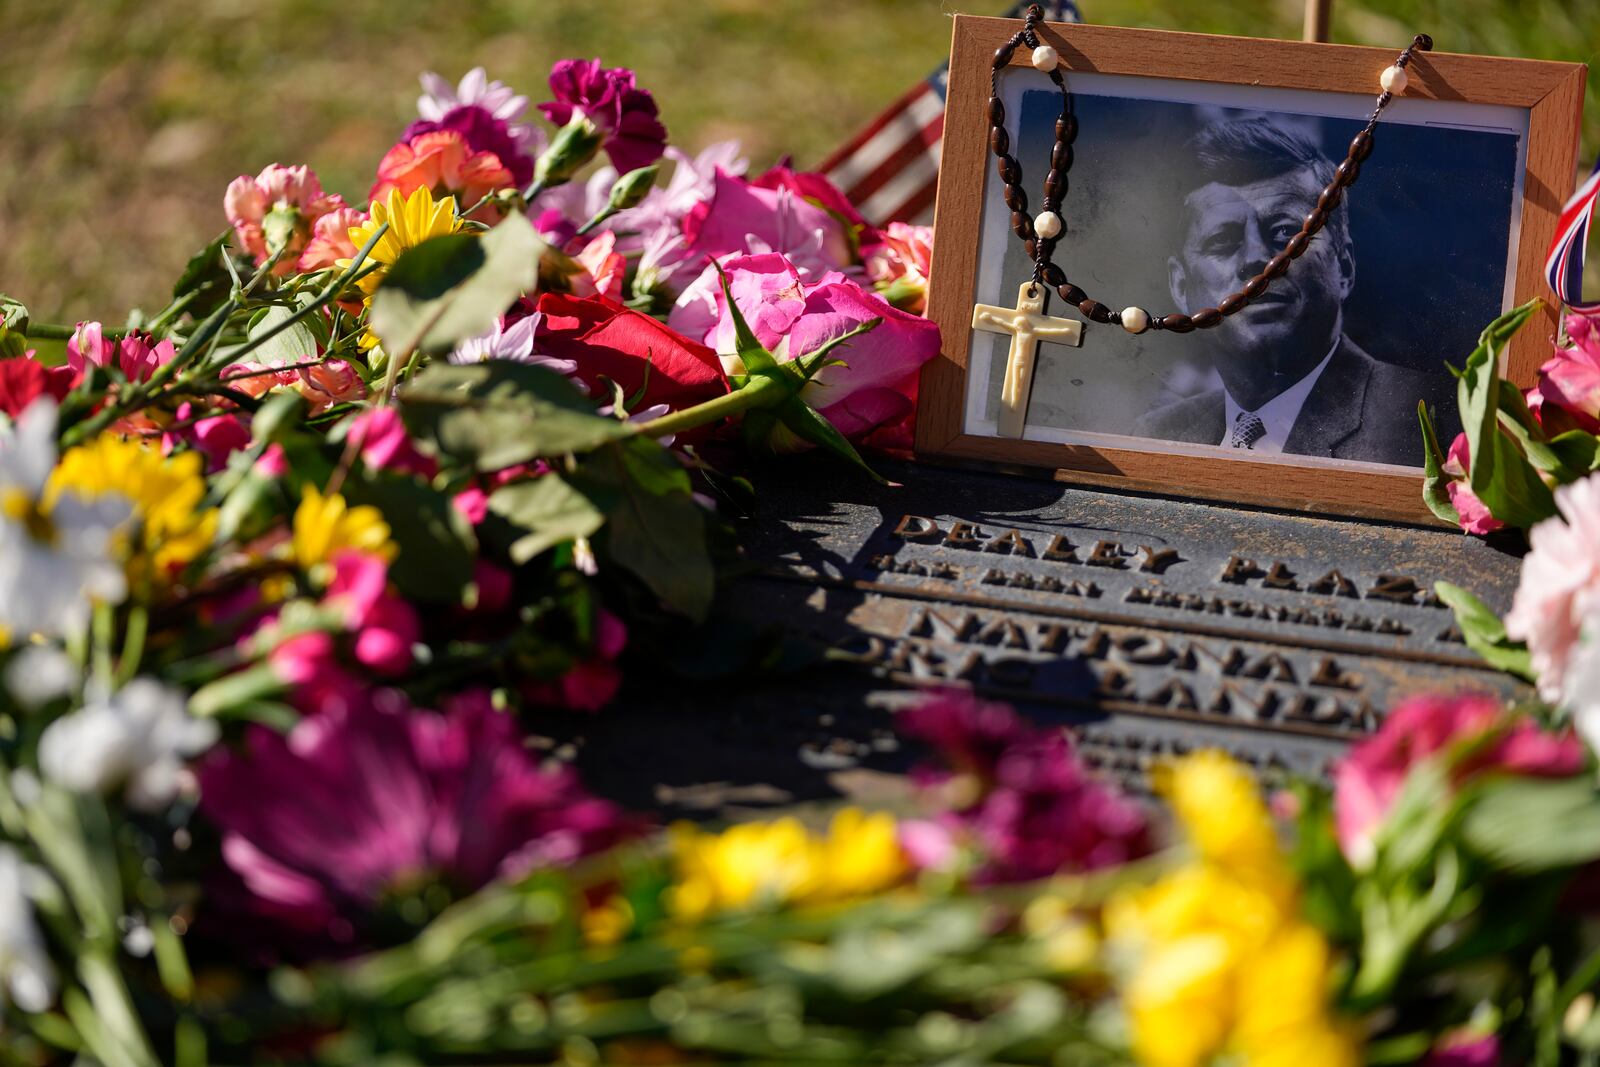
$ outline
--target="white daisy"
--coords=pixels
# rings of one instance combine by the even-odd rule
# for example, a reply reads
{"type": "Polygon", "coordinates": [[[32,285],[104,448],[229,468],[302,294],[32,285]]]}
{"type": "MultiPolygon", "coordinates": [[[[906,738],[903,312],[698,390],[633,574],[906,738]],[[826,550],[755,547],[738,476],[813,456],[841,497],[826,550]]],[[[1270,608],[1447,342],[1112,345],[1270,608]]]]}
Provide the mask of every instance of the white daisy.
{"type": "Polygon", "coordinates": [[[7,431],[0,431],[0,624],[13,635],[70,633],[84,627],[94,601],[118,602],[126,595],[126,580],[121,565],[111,556],[112,541],[118,527],[132,516],[132,505],[120,494],[108,493],[86,500],[72,492],[63,493],[47,507],[43,499],[45,484],[56,462],[56,403],[47,396],[35,401],[7,431]]]}
{"type": "Polygon", "coordinates": [[[474,106],[481,108],[507,124],[509,134],[524,150],[536,155],[542,147],[543,134],[529,123],[520,121],[528,109],[528,98],[496,80],[487,79],[485,67],[471,69],[454,88],[441,76],[433,72],[423,73],[420,79],[424,92],[418,99],[418,113],[423,120],[440,121],[451,111],[459,107],[474,106]]]}
{"type": "Polygon", "coordinates": [[[577,362],[535,353],[535,335],[543,316],[536,312],[507,327],[497,320],[494,327],[485,334],[460,342],[448,358],[450,363],[469,364],[498,360],[523,363],[544,367],[563,375],[571,375],[577,371],[577,362]]]}
{"type": "Polygon", "coordinates": [[[104,793],[123,786],[125,802],[139,811],[158,811],[171,803],[185,783],[185,762],[211,747],[220,736],[216,721],[191,716],[184,693],[151,679],[139,677],[112,695],[95,700],[51,723],[42,734],[38,748],[39,769],[45,779],[74,792],[104,793]]]}

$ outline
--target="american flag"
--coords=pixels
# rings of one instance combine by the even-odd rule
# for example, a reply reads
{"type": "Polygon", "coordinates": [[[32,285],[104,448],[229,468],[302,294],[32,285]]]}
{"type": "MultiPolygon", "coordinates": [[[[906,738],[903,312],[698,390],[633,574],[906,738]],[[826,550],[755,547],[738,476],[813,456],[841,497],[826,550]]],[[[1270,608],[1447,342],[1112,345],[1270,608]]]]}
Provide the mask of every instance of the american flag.
{"type": "Polygon", "coordinates": [[[1600,159],[1597,159],[1594,171],[1566,204],[1560,217],[1556,234],[1547,256],[1546,271],[1549,283],[1558,296],[1575,313],[1600,317],[1600,299],[1585,301],[1583,295],[1585,249],[1600,193],[1600,159]]]}
{"type": "MultiPolygon", "coordinates": [[[[912,88],[883,113],[831,155],[818,168],[848,197],[868,221],[876,225],[897,221],[925,224],[932,221],[942,141],[948,64],[941,64],[929,77],[912,88]]],[[[1048,21],[1075,22],[1082,21],[1074,0],[1056,0],[1042,4],[1048,21]]],[[[1020,17],[1028,2],[1024,0],[1007,12],[1007,17],[1020,17]]]]}

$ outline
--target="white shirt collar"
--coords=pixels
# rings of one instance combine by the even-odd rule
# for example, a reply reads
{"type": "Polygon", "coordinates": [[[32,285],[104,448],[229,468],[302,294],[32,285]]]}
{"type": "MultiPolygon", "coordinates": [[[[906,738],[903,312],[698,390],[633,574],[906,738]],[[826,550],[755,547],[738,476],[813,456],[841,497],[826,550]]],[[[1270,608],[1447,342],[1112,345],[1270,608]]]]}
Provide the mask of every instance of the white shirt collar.
{"type": "MultiPolygon", "coordinates": [[[[1266,432],[1254,443],[1253,450],[1259,452],[1281,453],[1310,392],[1328,365],[1342,340],[1342,336],[1335,339],[1333,346],[1319,364],[1294,384],[1255,410],[1254,414],[1262,420],[1266,432]]],[[[1240,415],[1247,412],[1224,387],[1225,423],[1223,436],[1219,444],[1225,447],[1230,447],[1233,429],[1240,415]]]]}

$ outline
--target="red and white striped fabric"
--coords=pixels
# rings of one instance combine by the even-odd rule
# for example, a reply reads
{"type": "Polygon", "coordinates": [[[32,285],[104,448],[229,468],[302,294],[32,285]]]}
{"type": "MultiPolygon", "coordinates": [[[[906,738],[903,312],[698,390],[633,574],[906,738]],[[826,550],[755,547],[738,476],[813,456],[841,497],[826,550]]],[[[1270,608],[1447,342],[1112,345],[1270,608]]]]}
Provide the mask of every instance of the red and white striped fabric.
{"type": "Polygon", "coordinates": [[[943,133],[945,72],[942,68],[933,76],[916,86],[818,167],[873,224],[878,226],[893,221],[931,223],[934,204],[943,133]]]}
{"type": "Polygon", "coordinates": [[[1585,250],[1597,201],[1600,197],[1600,160],[1596,161],[1596,169],[1564,207],[1547,259],[1546,272],[1550,285],[1558,296],[1573,312],[1589,315],[1600,314],[1600,299],[1583,301],[1583,291],[1585,250]]]}
{"type": "MultiPolygon", "coordinates": [[[[942,143],[947,67],[942,64],[931,76],[911,89],[886,111],[816,168],[838,187],[870,223],[880,226],[892,221],[926,224],[932,221],[942,143]]],[[[1082,19],[1074,0],[1043,0],[1046,21],[1078,22],[1082,19]]],[[[1031,0],[1020,0],[1007,13],[1008,17],[1019,18],[1031,0]]]]}

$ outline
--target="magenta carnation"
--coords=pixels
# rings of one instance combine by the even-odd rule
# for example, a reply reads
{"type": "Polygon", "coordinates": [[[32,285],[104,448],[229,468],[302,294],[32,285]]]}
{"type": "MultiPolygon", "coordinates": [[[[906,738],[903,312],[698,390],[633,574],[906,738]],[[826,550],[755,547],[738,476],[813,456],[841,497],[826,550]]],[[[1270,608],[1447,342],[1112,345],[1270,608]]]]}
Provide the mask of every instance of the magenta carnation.
{"type": "Polygon", "coordinates": [[[636,86],[634,72],[625,68],[603,68],[599,60],[559,60],[552,69],[549,81],[556,100],[538,105],[546,118],[563,127],[579,114],[605,135],[604,148],[618,172],[625,173],[652,164],[662,157],[666,145],[667,131],[659,119],[657,106],[651,93],[636,86]]]}
{"type": "Polygon", "coordinates": [[[200,767],[202,811],[221,832],[223,859],[236,882],[229,900],[270,932],[292,936],[291,950],[369,943],[384,898],[432,883],[466,894],[497,878],[514,878],[539,867],[564,865],[614,844],[636,828],[614,805],[584,793],[570,770],[543,770],[523,746],[510,716],[494,709],[483,692],[459,698],[443,714],[414,710],[396,693],[378,693],[337,714],[307,718],[286,737],[266,728],[254,728],[241,751],[221,751],[200,767]]]}
{"type": "MultiPolygon", "coordinates": [[[[929,744],[943,756],[945,767],[921,768],[916,776],[930,793],[951,803],[934,824],[979,855],[976,880],[990,883],[1035,880],[1062,871],[1082,871],[1120,864],[1150,852],[1149,824],[1141,806],[1089,777],[1062,731],[1032,727],[1004,705],[979,702],[968,692],[953,690],[935,696],[900,714],[899,731],[929,744]]],[[[938,856],[940,851],[927,823],[911,827],[912,856],[938,856]]]]}
{"type": "Polygon", "coordinates": [[[1570,731],[1559,734],[1545,733],[1532,719],[1512,717],[1498,697],[1481,694],[1459,696],[1421,696],[1402,702],[1385,720],[1378,733],[1355,747],[1335,768],[1335,823],[1341,849],[1354,866],[1366,866],[1373,856],[1374,840],[1413,767],[1424,760],[1463,751],[1499,730],[1500,738],[1465,755],[1451,767],[1452,779],[1458,783],[1487,770],[1533,776],[1563,777],[1578,773],[1585,763],[1585,747],[1570,731]]]}

